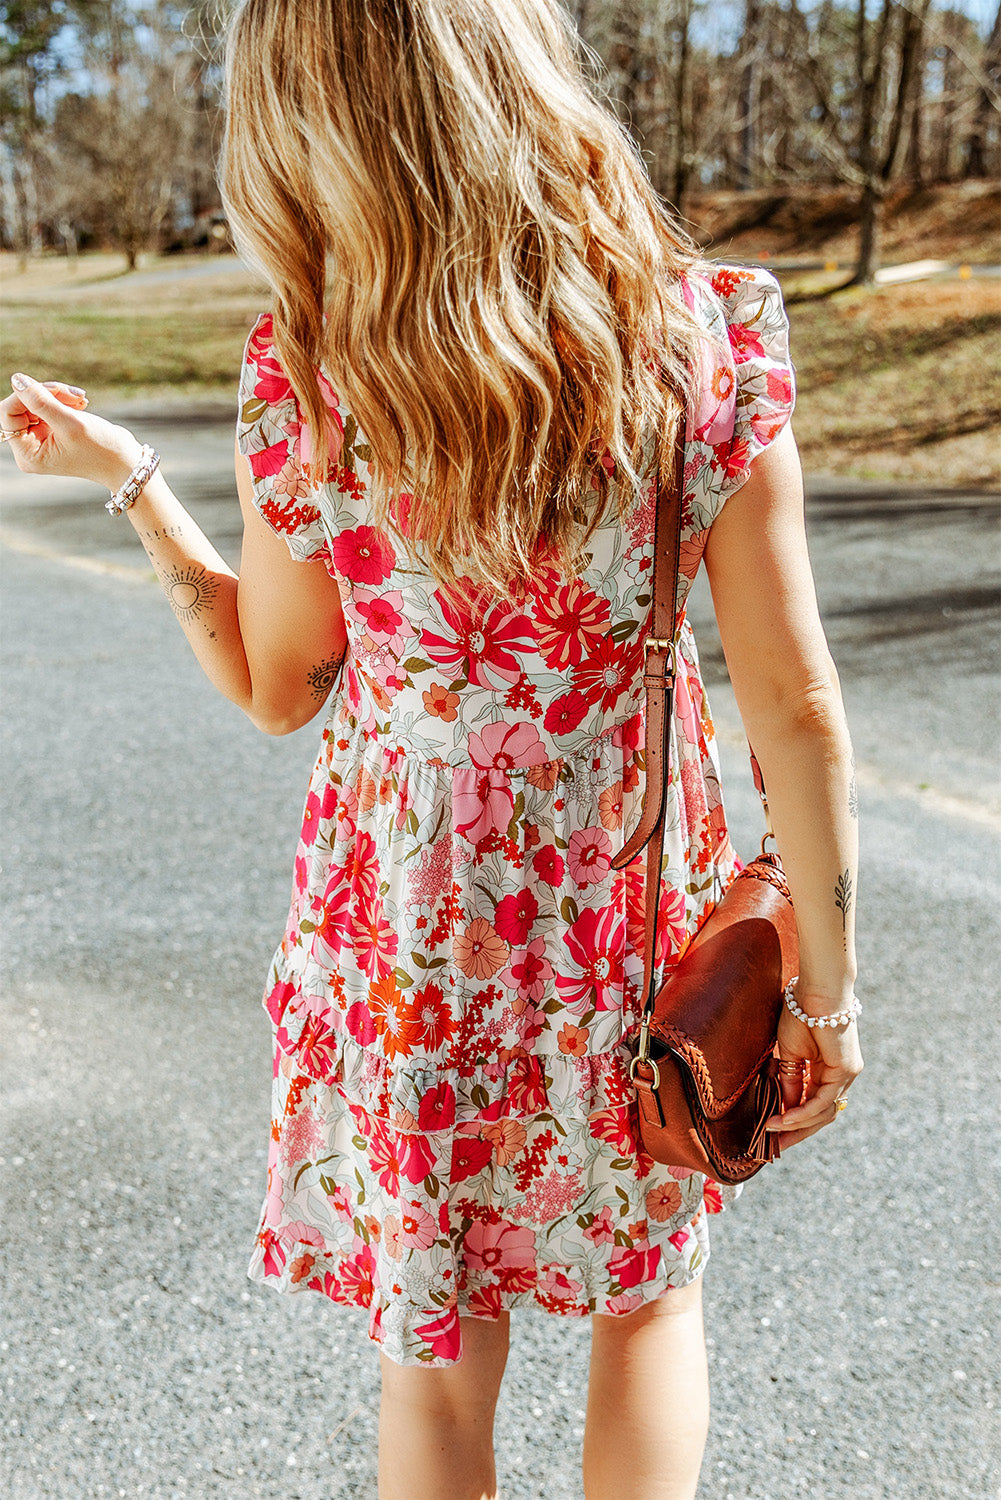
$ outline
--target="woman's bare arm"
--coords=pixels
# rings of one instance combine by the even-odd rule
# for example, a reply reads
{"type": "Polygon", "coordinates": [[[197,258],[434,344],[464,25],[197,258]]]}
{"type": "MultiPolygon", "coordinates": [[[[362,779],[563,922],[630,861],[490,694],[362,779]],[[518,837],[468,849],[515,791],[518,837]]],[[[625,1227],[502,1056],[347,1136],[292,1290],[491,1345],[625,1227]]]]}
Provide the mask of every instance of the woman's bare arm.
{"type": "MultiPolygon", "coordinates": [[[[820,620],[806,540],[801,465],[789,425],[752,464],[749,478],[727,501],[711,527],[704,556],[726,661],[742,720],[765,782],[771,816],[796,911],[800,945],[798,1001],[807,1013],[820,1015],[839,1010],[852,993],[856,976],[855,919],[858,855],[858,815],[852,750],[837,673],[820,620]]],[[[804,1110],[790,1110],[782,1124],[794,1140],[833,1117],[833,1100],[861,1069],[856,1027],[811,1031],[784,1012],[779,1045],[791,1054],[810,1058],[822,1084],[804,1110]]]]}
{"type": "MultiPolygon", "coordinates": [[[[210,681],[266,733],[283,734],[302,726],[317,713],[327,695],[335,663],[344,655],[346,633],[338,587],[321,562],[294,561],[283,539],[272,532],[252,505],[250,475],[244,458],[236,452],[236,476],[245,527],[239,574],[234,573],[180,503],[159,470],[127,513],[195,655],[210,681]]],[[[116,488],[125,481],[139,456],[140,444],[129,431],[68,407],[35,382],[0,406],[12,426],[19,426],[25,411],[43,420],[13,446],[17,462],[26,472],[73,474],[116,488]]]]}

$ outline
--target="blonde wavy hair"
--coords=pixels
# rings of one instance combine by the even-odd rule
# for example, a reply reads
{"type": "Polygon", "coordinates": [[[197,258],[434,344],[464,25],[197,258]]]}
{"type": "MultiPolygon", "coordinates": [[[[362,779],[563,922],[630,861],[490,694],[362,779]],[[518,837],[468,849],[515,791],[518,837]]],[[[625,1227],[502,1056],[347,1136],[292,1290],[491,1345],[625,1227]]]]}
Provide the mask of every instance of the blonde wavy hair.
{"type": "Polygon", "coordinates": [[[573,577],[587,564],[586,546],[614,491],[623,517],[658,464],[666,466],[686,396],[700,326],[680,295],[679,278],[695,266],[699,253],[653,189],[639,150],[587,77],[599,65],[556,0],[242,0],[229,24],[226,58],[228,108],[223,160],[223,197],[239,248],[264,274],[272,291],[275,345],[315,441],[318,478],[328,474],[331,441],[316,370],[322,366],[368,440],[373,514],[446,588],[462,581],[516,591],[545,555],[573,577]],[[397,525],[396,497],[412,496],[403,534],[397,525]]]}

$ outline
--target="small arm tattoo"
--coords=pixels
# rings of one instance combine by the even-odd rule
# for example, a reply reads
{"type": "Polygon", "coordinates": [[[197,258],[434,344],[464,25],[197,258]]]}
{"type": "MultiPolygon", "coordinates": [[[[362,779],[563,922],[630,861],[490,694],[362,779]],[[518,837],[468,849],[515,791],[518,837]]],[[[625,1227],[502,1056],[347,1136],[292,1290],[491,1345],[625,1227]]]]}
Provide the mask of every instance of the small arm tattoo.
{"type": "Polygon", "coordinates": [[[312,689],[313,696],[319,701],[325,700],[331,691],[344,658],[343,656],[331,659],[314,667],[307,675],[307,679],[312,689]]]}
{"type": "Polygon", "coordinates": [[[175,566],[169,570],[160,570],[160,580],[174,613],[182,624],[191,624],[204,609],[212,604],[218,589],[217,581],[208,574],[204,567],[197,565],[189,565],[183,568],[175,566]]]}
{"type": "Polygon", "coordinates": [[[858,792],[856,770],[856,762],[854,753],[851,755],[851,777],[849,789],[849,814],[857,822],[859,815],[858,792]]]}
{"type": "Polygon", "coordinates": [[[848,915],[852,905],[854,892],[850,872],[847,868],[838,878],[835,888],[835,905],[842,912],[843,926],[843,932],[846,941],[848,915]]]}

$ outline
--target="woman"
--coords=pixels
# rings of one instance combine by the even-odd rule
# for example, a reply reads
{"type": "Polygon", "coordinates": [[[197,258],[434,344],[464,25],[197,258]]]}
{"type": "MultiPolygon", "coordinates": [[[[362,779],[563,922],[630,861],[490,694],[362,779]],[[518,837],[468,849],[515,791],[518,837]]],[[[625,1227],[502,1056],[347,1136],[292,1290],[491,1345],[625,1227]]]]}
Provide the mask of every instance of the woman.
{"type": "MultiPolygon", "coordinates": [[[[249,1275],[286,1291],[313,1290],[371,1308],[370,1337],[382,1347],[381,1497],[494,1496],[493,1421],[513,1305],[594,1316],[583,1482],[588,1500],[677,1500],[695,1493],[709,1410],[699,1288],[708,1250],[706,1219],[729,1195],[698,1175],[657,1165],[640,1150],[623,1038],[637,1019],[643,948],[643,869],[609,867],[638,819],[643,792],[643,681],[656,475],[686,421],[682,598],[704,560],[739,708],[762,769],[801,932],[797,1004],[811,1017],[840,1012],[852,996],[857,835],[851,751],[836,674],[819,620],[806,546],[785,316],[777,283],[761,271],[705,267],[653,193],[636,149],[585,81],[572,27],[553,0],[245,1],[230,26],[224,188],[232,227],[272,287],[272,310],[250,332],[241,383],[235,471],[245,527],[239,577],[225,565],[131,433],[83,411],[71,388],[15,375],[0,418],[21,469],[91,478],[118,494],[204,671],[265,733],[284,734],[310,721],[327,699],[324,735],[305,806],[290,917],[265,993],[274,1039],[274,1121],[267,1190],[249,1275]]],[[[661,900],[664,972],[740,867],[726,829],[714,736],[690,626],[683,621],[661,900]]],[[[832,1121],[861,1065],[855,1022],[817,1030],[783,1013],[782,1053],[812,1062],[808,1097],[769,1123],[791,1145],[832,1121]]]]}

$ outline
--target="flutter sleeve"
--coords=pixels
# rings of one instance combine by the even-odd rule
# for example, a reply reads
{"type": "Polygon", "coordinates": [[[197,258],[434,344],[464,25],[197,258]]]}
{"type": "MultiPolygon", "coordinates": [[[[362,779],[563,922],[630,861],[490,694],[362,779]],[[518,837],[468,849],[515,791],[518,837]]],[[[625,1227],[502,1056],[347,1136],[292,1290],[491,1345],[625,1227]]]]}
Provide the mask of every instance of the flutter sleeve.
{"type": "Polygon", "coordinates": [[[779,283],[771,273],[756,267],[716,266],[711,273],[711,285],[723,312],[734,378],[732,427],[726,440],[718,441],[716,449],[721,472],[720,502],[746,482],[752,461],[770,445],[791,417],[795,402],[795,372],[789,349],[789,323],[779,283]]]}
{"type": "Polygon", "coordinates": [[[251,472],[254,506],[275,533],[284,537],[292,557],[300,561],[321,560],[330,565],[330,545],[319,505],[323,486],[309,472],[310,441],[295,394],[273,348],[271,315],[263,315],[254,326],[247,341],[241,370],[237,442],[251,472]]]}

